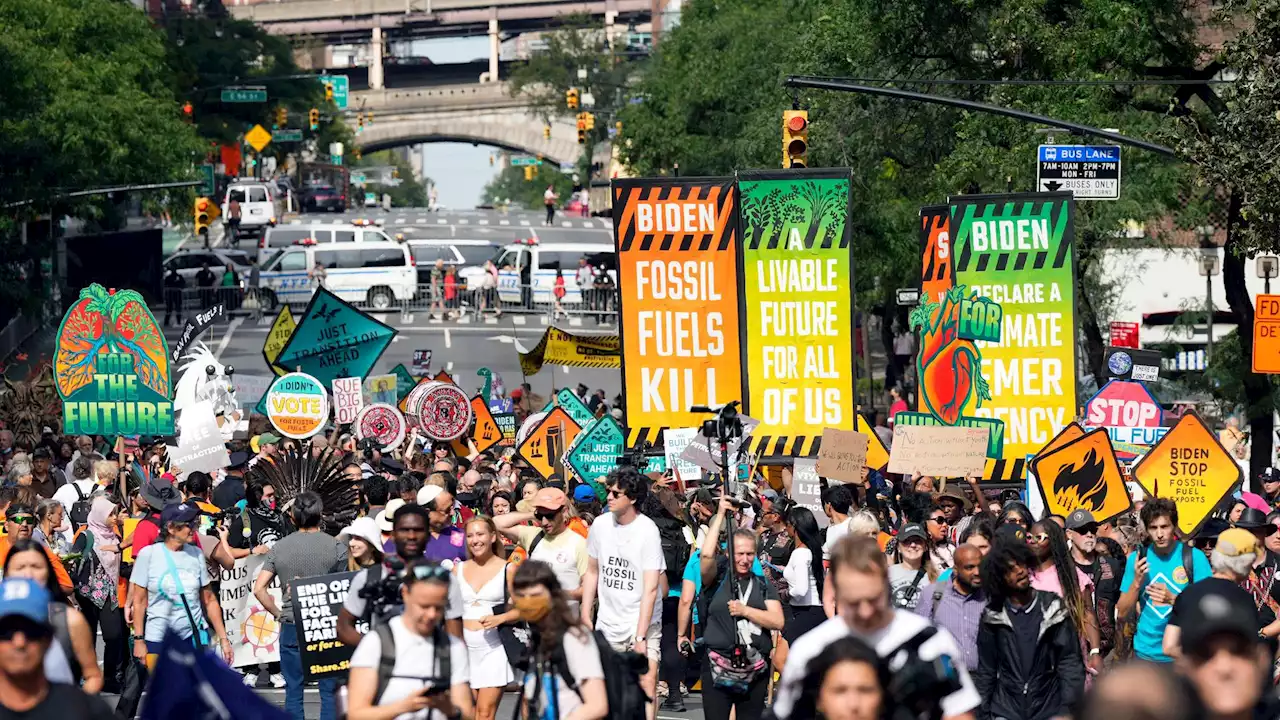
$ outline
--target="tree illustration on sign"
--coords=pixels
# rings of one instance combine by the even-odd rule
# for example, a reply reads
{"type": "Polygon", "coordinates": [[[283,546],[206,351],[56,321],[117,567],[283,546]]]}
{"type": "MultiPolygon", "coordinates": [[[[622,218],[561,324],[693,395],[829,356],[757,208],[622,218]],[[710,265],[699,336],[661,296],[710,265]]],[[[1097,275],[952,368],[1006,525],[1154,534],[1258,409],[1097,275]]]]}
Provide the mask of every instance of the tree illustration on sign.
{"type": "Polygon", "coordinates": [[[921,396],[928,411],[947,425],[956,425],[970,398],[976,394],[978,408],[986,400],[992,400],[987,380],[981,374],[981,352],[973,340],[962,339],[959,335],[960,307],[968,292],[967,286],[959,285],[949,289],[939,304],[926,298],[909,315],[909,328],[922,330],[918,362],[921,396]]]}
{"type": "Polygon", "coordinates": [[[167,399],[170,391],[169,362],[163,337],[142,296],[134,290],[108,290],[95,283],[81,290],[79,299],[66,314],[59,332],[55,362],[55,381],[60,394],[64,399],[93,382],[97,355],[104,353],[127,353],[134,358],[134,368],[142,384],[167,399]]]}

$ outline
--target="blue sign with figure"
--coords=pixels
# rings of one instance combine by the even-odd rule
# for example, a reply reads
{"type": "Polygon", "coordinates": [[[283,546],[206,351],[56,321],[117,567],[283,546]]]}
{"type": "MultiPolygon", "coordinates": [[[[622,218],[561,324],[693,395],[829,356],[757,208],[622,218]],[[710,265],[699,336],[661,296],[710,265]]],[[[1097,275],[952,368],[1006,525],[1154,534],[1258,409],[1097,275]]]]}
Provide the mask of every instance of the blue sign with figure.
{"type": "Polygon", "coordinates": [[[288,342],[282,350],[277,362],[281,367],[298,370],[314,377],[327,387],[336,378],[366,376],[397,333],[395,329],[379,321],[321,287],[317,288],[288,342]]]}
{"type": "Polygon", "coordinates": [[[1078,199],[1117,199],[1119,194],[1121,166],[1120,146],[1040,145],[1038,149],[1037,178],[1037,192],[1070,192],[1078,199]]]}

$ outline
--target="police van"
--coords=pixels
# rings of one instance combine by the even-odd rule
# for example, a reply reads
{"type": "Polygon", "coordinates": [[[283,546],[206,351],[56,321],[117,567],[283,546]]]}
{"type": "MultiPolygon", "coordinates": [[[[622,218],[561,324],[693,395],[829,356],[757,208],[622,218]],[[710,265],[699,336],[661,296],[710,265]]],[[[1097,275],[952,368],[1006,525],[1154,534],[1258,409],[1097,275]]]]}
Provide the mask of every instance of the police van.
{"type": "Polygon", "coordinates": [[[316,270],[318,264],[324,268],[323,286],[347,302],[367,305],[375,310],[407,305],[417,293],[417,275],[412,256],[404,244],[391,241],[372,241],[346,244],[328,243],[303,243],[279,250],[262,264],[259,279],[259,294],[264,312],[272,310],[280,303],[302,305],[308,302],[320,282],[316,270]]]}
{"type": "Polygon", "coordinates": [[[354,224],[332,223],[301,223],[273,227],[266,231],[259,243],[259,258],[264,260],[271,257],[276,250],[300,244],[352,243],[357,242],[394,241],[383,229],[373,226],[359,226],[354,224]]]}
{"type": "Polygon", "coordinates": [[[532,303],[549,304],[555,299],[553,294],[557,266],[564,279],[565,295],[561,304],[577,304],[584,301],[576,280],[580,258],[586,257],[593,268],[604,268],[616,285],[616,255],[613,243],[540,243],[532,239],[506,246],[494,255],[493,261],[499,272],[498,296],[502,302],[521,303],[525,301],[521,288],[528,285],[532,303]]]}

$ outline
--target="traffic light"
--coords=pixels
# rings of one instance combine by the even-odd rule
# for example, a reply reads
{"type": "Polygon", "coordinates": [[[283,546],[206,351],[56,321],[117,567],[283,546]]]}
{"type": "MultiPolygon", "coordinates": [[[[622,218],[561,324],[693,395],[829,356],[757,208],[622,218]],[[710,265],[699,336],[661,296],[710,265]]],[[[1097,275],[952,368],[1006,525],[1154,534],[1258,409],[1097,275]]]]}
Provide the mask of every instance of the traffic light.
{"type": "Polygon", "coordinates": [[[524,166],[524,177],[526,181],[532,181],[534,177],[533,172],[533,166],[524,166]]]}
{"type": "Polygon", "coordinates": [[[334,97],[334,88],[332,82],[324,82],[325,90],[325,97],[326,101],[333,101],[334,97]]]}
{"type": "Polygon", "coordinates": [[[368,125],[372,125],[374,121],[374,115],[372,111],[366,113],[366,121],[368,125]]]}
{"type": "Polygon", "coordinates": [[[354,156],[356,160],[362,159],[362,153],[360,148],[356,147],[354,150],[354,156]]]}
{"type": "Polygon", "coordinates": [[[364,116],[362,113],[357,115],[357,123],[358,121],[356,132],[359,133],[363,131],[365,122],[364,120],[364,116]]]}
{"type": "Polygon", "coordinates": [[[192,103],[189,101],[183,103],[182,110],[183,116],[185,120],[189,122],[193,120],[193,115],[194,109],[192,103]]]}
{"type": "Polygon", "coordinates": [[[804,168],[808,165],[807,160],[808,142],[807,138],[809,125],[807,110],[786,110],[783,116],[783,133],[782,137],[783,155],[783,168],[804,168]]]}
{"type": "Polygon", "coordinates": [[[575,88],[571,88],[566,91],[566,104],[568,109],[575,110],[579,108],[579,91],[575,88]]]}
{"type": "Polygon", "coordinates": [[[282,129],[287,127],[288,117],[288,112],[286,108],[282,107],[277,107],[275,118],[277,127],[282,129]]]}
{"type": "Polygon", "coordinates": [[[543,129],[543,133],[544,139],[551,139],[551,125],[545,125],[543,129]]]}
{"type": "Polygon", "coordinates": [[[212,203],[208,197],[196,197],[194,205],[194,232],[195,236],[207,236],[209,232],[212,219],[210,211],[212,203]]]}
{"type": "Polygon", "coordinates": [[[584,114],[584,118],[587,130],[590,131],[594,130],[595,124],[595,118],[593,113],[588,112],[584,114]]]}
{"type": "Polygon", "coordinates": [[[615,128],[616,132],[620,134],[622,132],[623,124],[620,120],[615,123],[615,128]]]}
{"type": "Polygon", "coordinates": [[[586,121],[585,117],[586,113],[580,113],[577,117],[577,132],[578,144],[585,145],[587,142],[587,136],[586,121]]]}
{"type": "Polygon", "coordinates": [[[492,167],[495,163],[495,159],[493,154],[489,154],[489,165],[492,167]]]}
{"type": "Polygon", "coordinates": [[[318,109],[311,108],[308,115],[309,117],[310,128],[313,132],[319,129],[320,114],[318,109]]]}

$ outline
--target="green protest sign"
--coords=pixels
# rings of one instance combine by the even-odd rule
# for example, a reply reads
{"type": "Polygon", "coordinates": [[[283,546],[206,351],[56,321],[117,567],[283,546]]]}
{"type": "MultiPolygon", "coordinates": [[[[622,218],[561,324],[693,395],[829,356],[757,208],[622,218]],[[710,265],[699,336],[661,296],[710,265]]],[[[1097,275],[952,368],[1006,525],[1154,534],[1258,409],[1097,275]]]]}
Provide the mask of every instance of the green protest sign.
{"type": "Polygon", "coordinates": [[[395,366],[390,372],[396,376],[396,402],[403,400],[408,394],[418,383],[418,379],[414,378],[405,367],[403,363],[395,366]]]}
{"type": "Polygon", "coordinates": [[[605,475],[616,466],[625,448],[625,434],[615,419],[608,414],[586,426],[579,434],[567,455],[566,461],[577,477],[596,486],[598,478],[605,475]]]}
{"type": "Polygon", "coordinates": [[[575,395],[571,389],[565,388],[560,390],[544,408],[541,412],[548,412],[558,405],[565,409],[566,413],[580,426],[586,428],[594,419],[594,415],[580,399],[575,395]]]}
{"type": "Polygon", "coordinates": [[[316,378],[322,385],[329,386],[335,378],[363,377],[369,374],[377,360],[396,335],[396,330],[344,301],[326,289],[322,287],[317,289],[276,362],[279,366],[300,371],[316,378]]]}

